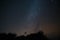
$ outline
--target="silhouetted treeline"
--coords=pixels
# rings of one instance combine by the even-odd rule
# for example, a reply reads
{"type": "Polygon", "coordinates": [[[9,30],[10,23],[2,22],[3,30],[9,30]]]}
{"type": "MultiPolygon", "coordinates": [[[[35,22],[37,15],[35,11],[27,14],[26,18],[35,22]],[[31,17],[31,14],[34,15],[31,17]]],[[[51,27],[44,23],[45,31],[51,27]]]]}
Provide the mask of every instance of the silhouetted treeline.
{"type": "Polygon", "coordinates": [[[48,38],[44,35],[42,31],[41,31],[37,33],[33,33],[29,35],[25,36],[24,35],[20,36],[17,37],[16,34],[8,33],[9,34],[4,33],[0,33],[0,40],[48,40],[48,38]]]}

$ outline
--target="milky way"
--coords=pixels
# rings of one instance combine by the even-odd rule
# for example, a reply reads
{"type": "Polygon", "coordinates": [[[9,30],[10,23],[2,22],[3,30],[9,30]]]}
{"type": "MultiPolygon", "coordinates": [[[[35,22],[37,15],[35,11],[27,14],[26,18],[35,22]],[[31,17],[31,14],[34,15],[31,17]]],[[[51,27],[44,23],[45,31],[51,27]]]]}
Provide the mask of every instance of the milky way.
{"type": "Polygon", "coordinates": [[[26,23],[28,23],[25,25],[30,25],[26,27],[37,27],[32,25],[37,25],[37,21],[40,19],[37,19],[39,14],[38,12],[39,8],[39,0],[35,0],[31,1],[30,7],[27,15],[27,17],[26,23]]]}

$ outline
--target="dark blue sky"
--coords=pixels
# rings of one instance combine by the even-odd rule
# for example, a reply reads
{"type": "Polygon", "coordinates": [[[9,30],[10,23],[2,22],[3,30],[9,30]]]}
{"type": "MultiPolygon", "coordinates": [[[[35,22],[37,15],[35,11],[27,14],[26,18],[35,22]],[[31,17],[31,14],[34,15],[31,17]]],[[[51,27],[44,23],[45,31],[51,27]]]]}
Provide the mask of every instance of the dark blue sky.
{"type": "Polygon", "coordinates": [[[0,26],[0,32],[11,32],[15,33],[16,32],[18,34],[23,34],[25,31],[29,33],[34,32],[35,29],[39,29],[40,31],[40,29],[44,31],[46,33],[48,33],[55,32],[55,29],[57,33],[57,29],[59,28],[58,25],[60,22],[59,23],[60,20],[58,12],[59,13],[60,13],[59,10],[60,12],[60,7],[56,5],[58,4],[57,3],[55,4],[49,4],[49,1],[47,0],[3,0],[5,1],[1,1],[1,8],[0,6],[1,10],[1,16],[0,20],[1,18],[0,23],[1,23],[0,26]],[[37,27],[37,23],[39,22],[39,27],[37,27]],[[53,28],[53,32],[52,30],[53,28]],[[39,21],[38,22],[38,20],[39,20],[39,21]],[[55,28],[54,29],[54,27],[55,27],[55,28]],[[52,29],[51,30],[51,28],[52,28],[52,29]],[[48,31],[47,32],[47,30],[48,30],[48,31]]]}

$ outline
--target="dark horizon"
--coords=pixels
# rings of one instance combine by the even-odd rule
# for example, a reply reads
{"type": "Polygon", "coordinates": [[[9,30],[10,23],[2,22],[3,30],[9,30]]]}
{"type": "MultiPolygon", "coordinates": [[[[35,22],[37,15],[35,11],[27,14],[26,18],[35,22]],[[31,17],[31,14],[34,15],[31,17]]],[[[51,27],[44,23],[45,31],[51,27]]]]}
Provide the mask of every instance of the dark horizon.
{"type": "Polygon", "coordinates": [[[55,37],[51,36],[53,37],[49,37],[45,35],[44,35],[43,31],[40,31],[36,33],[32,33],[28,35],[27,36],[25,31],[25,35],[19,35],[18,37],[16,33],[0,33],[0,40],[60,40],[60,36],[53,36],[55,37]]]}

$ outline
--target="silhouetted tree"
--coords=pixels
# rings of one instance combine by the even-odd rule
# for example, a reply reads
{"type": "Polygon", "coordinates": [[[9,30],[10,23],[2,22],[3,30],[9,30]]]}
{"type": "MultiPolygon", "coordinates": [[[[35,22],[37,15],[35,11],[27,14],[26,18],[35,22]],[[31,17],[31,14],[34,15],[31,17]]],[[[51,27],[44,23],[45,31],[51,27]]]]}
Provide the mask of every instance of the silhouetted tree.
{"type": "Polygon", "coordinates": [[[8,37],[6,33],[0,33],[0,40],[7,40],[7,36],[8,37]]]}
{"type": "Polygon", "coordinates": [[[4,33],[0,33],[0,40],[48,40],[48,38],[44,35],[42,31],[37,32],[39,33],[33,33],[29,35],[25,36],[24,35],[16,37],[16,34],[8,33],[9,34],[4,33]]]}
{"type": "Polygon", "coordinates": [[[16,38],[16,34],[8,33],[8,39],[11,40],[9,39],[14,40],[16,38]]]}

